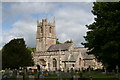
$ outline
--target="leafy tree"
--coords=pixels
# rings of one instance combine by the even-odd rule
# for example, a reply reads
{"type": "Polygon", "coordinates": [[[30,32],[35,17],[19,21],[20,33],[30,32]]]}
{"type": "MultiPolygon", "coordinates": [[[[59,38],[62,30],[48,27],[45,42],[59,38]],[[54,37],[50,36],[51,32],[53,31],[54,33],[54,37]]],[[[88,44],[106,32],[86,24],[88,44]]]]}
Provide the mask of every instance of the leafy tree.
{"type": "Polygon", "coordinates": [[[30,50],[32,52],[36,51],[35,50],[35,48],[30,48],[30,47],[26,49],[30,50]]]}
{"type": "Polygon", "coordinates": [[[101,2],[95,2],[94,5],[92,12],[96,17],[95,20],[95,22],[89,25],[87,25],[87,27],[90,31],[87,32],[87,36],[85,36],[85,40],[88,42],[82,44],[90,50],[89,54],[94,54],[97,58],[97,59],[103,63],[105,67],[109,70],[115,69],[118,64],[119,70],[120,68],[120,2],[116,2],[112,3],[108,2],[105,3],[101,2]]]}
{"type": "Polygon", "coordinates": [[[8,43],[2,48],[2,67],[3,69],[8,68],[12,68],[12,69],[21,67],[30,66],[34,64],[32,58],[31,51],[26,48],[25,42],[23,38],[19,39],[14,39],[12,40],[8,43]]]}
{"type": "Polygon", "coordinates": [[[73,41],[72,40],[68,40],[63,43],[73,43],[73,41]]]}
{"type": "Polygon", "coordinates": [[[61,41],[60,43],[58,39],[56,39],[56,44],[61,44],[61,41]]]}

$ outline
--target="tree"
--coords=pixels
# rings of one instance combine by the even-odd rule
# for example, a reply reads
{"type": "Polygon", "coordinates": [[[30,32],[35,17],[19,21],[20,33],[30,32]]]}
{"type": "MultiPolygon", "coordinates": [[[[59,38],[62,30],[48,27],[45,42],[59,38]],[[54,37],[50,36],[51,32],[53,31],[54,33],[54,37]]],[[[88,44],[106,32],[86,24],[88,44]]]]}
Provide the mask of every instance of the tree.
{"type": "Polygon", "coordinates": [[[61,44],[61,42],[59,42],[59,39],[56,39],[56,44],[61,44]]]}
{"type": "Polygon", "coordinates": [[[21,67],[30,66],[34,64],[33,60],[32,59],[31,51],[26,48],[25,42],[23,38],[19,39],[14,39],[12,40],[8,43],[2,48],[2,67],[3,69],[7,68],[11,68],[12,69],[21,67]]]}
{"type": "Polygon", "coordinates": [[[73,41],[72,40],[68,40],[63,43],[73,43],[73,41]]]}
{"type": "Polygon", "coordinates": [[[84,37],[87,42],[82,44],[90,50],[91,51],[87,53],[90,54],[94,54],[98,60],[102,62],[105,67],[109,70],[116,69],[114,68],[118,65],[120,70],[120,2],[116,2],[112,3],[108,2],[105,3],[101,2],[102,3],[98,2],[95,2],[94,5],[92,12],[96,17],[95,20],[95,22],[89,25],[87,25],[87,27],[90,31],[87,32],[87,36],[84,37]]]}
{"type": "Polygon", "coordinates": [[[31,48],[30,47],[26,48],[32,52],[35,52],[35,48],[31,48]]]}

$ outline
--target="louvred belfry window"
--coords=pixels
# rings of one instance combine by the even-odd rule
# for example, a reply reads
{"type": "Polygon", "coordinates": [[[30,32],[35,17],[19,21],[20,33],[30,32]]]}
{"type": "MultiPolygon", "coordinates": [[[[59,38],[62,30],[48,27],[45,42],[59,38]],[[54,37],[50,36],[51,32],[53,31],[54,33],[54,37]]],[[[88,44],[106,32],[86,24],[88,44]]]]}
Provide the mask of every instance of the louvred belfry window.
{"type": "Polygon", "coordinates": [[[43,28],[41,26],[40,31],[42,34],[43,32],[43,28]]]}
{"type": "Polygon", "coordinates": [[[52,28],[50,26],[49,30],[50,34],[52,32],[52,28]]]}

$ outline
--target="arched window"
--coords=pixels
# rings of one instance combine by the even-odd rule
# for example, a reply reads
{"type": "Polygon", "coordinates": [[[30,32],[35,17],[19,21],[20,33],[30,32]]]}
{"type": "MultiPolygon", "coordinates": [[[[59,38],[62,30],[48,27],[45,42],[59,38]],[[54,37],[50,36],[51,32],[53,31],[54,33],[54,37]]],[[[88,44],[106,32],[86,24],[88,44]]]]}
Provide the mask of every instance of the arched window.
{"type": "Polygon", "coordinates": [[[40,30],[41,34],[43,32],[43,28],[41,26],[40,30]]]}
{"type": "Polygon", "coordinates": [[[74,64],[72,64],[72,67],[74,67],[74,64]]]}
{"type": "Polygon", "coordinates": [[[50,26],[49,30],[50,34],[52,32],[52,28],[50,26]]]}
{"type": "Polygon", "coordinates": [[[50,71],[50,63],[48,63],[48,68],[50,71]]]}
{"type": "Polygon", "coordinates": [[[53,62],[53,67],[57,67],[57,61],[54,57],[53,62]]]}
{"type": "Polygon", "coordinates": [[[81,65],[81,58],[79,58],[79,65],[81,65]]]}

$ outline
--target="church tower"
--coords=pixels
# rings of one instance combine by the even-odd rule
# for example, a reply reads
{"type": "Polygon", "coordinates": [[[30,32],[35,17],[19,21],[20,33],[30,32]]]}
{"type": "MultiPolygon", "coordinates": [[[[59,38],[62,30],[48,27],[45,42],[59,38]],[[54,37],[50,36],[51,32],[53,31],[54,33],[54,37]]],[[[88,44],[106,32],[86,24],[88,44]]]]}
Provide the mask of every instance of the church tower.
{"type": "Polygon", "coordinates": [[[56,44],[56,38],[55,25],[55,19],[54,17],[53,22],[48,22],[48,21],[47,17],[46,19],[42,19],[42,20],[40,23],[37,19],[37,27],[36,40],[36,52],[40,52],[47,51],[48,48],[52,45],[56,44]]]}

